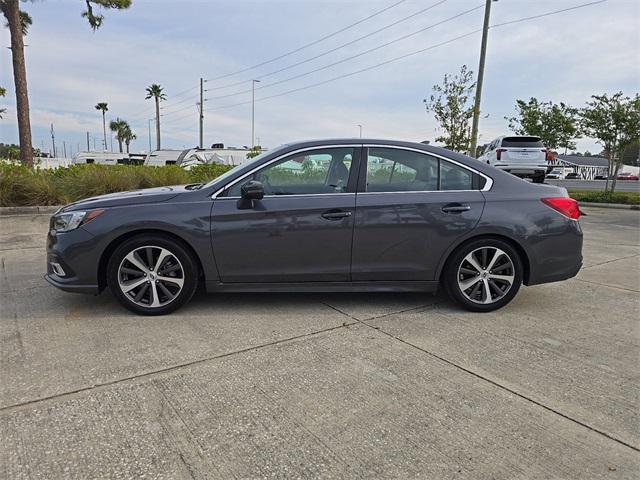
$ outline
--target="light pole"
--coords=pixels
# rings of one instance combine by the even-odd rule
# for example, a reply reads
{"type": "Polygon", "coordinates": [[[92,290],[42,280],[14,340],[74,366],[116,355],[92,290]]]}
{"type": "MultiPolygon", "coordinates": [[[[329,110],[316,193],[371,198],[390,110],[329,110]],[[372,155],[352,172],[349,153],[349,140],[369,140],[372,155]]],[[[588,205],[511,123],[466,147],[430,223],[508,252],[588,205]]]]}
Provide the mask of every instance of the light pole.
{"type": "Polygon", "coordinates": [[[485,63],[487,40],[488,35],[491,5],[492,2],[498,0],[486,0],[484,17],[482,38],[477,80],[473,114],[472,128],[469,155],[476,158],[476,152],[481,99],[485,63]]]}
{"type": "Polygon", "coordinates": [[[255,147],[255,84],[260,82],[260,80],[253,79],[252,82],[252,107],[251,130],[251,140],[252,138],[251,144],[252,148],[255,147]]]}
{"type": "Polygon", "coordinates": [[[360,124],[356,125],[359,127],[359,138],[362,138],[362,125],[360,124]]]}

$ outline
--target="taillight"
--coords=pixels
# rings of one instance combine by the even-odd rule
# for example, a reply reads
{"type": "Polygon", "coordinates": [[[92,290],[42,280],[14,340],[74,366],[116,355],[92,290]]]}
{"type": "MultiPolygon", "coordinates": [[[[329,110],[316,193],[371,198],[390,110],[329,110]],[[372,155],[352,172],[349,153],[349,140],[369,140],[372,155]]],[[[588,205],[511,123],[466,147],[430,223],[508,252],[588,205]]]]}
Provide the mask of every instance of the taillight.
{"type": "Polygon", "coordinates": [[[545,155],[545,160],[547,161],[551,161],[551,157],[549,151],[546,149],[541,149],[541,150],[545,155]]]}
{"type": "Polygon", "coordinates": [[[563,215],[571,219],[578,220],[580,216],[580,212],[578,202],[572,198],[564,197],[559,197],[557,198],[542,198],[541,201],[548,206],[557,211],[563,215]]]}
{"type": "Polygon", "coordinates": [[[496,149],[496,160],[501,160],[501,153],[506,151],[506,149],[500,148],[498,149],[496,149]]]}

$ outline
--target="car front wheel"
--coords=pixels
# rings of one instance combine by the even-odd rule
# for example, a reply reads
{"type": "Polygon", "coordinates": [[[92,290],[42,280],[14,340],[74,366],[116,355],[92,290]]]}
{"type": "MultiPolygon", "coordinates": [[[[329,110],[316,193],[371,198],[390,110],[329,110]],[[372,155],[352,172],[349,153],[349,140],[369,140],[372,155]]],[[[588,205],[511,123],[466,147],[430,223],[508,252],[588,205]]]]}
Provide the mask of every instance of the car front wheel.
{"type": "Polygon", "coordinates": [[[469,311],[486,312],[498,309],[509,303],[516,295],[521,285],[523,276],[522,262],[516,250],[509,244],[501,240],[488,238],[470,242],[460,247],[455,251],[445,267],[443,281],[446,290],[450,297],[469,311]]]}
{"type": "Polygon", "coordinates": [[[190,252],[181,244],[168,237],[152,235],[141,235],[130,239],[121,244],[113,253],[107,266],[107,282],[114,296],[127,308],[136,313],[146,315],[160,315],[169,313],[177,309],[190,300],[196,289],[198,281],[198,270],[197,265],[190,252]]]}

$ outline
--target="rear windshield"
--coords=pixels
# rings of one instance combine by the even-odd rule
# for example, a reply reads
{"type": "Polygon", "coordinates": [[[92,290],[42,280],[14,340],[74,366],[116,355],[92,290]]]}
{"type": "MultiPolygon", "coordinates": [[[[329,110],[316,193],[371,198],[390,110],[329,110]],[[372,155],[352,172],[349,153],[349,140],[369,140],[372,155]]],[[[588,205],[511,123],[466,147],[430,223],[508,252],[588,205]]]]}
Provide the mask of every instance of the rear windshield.
{"type": "Polygon", "coordinates": [[[502,147],[512,147],[531,148],[544,147],[543,143],[539,137],[505,137],[502,141],[502,147]]]}

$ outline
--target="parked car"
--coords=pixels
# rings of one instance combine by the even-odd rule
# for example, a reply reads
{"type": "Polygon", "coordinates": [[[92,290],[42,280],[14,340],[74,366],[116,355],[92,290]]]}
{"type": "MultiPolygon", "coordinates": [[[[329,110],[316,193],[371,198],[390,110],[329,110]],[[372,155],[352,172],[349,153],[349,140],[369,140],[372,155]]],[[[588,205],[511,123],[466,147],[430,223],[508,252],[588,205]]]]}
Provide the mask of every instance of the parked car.
{"type": "Polygon", "coordinates": [[[622,173],[617,176],[617,180],[636,181],[640,180],[638,179],[640,178],[636,175],[628,173],[622,173]]]}
{"type": "Polygon", "coordinates": [[[553,170],[547,174],[546,177],[548,179],[561,179],[562,177],[562,172],[559,170],[553,170]]]}
{"type": "Polygon", "coordinates": [[[580,179],[580,177],[578,173],[574,172],[569,172],[565,177],[565,179],[580,179]]]}
{"type": "Polygon", "coordinates": [[[578,221],[580,214],[577,202],[569,197],[565,188],[531,184],[467,156],[424,144],[381,140],[343,139],[289,144],[264,153],[208,183],[146,189],[88,198],[65,206],[52,216],[47,241],[47,281],[62,290],[97,294],[107,286],[124,306],[138,314],[166,314],[188,302],[201,282],[209,292],[342,291],[436,291],[440,285],[464,308],[485,313],[508,304],[521,287],[562,280],[575,276],[581,267],[582,234],[578,221]]]}
{"type": "Polygon", "coordinates": [[[605,175],[595,175],[594,180],[607,180],[607,176],[605,175]]]}
{"type": "Polygon", "coordinates": [[[543,183],[548,167],[547,158],[548,152],[539,137],[531,136],[501,136],[491,142],[479,160],[485,163],[522,178],[531,178],[534,183],[543,183]]]}

